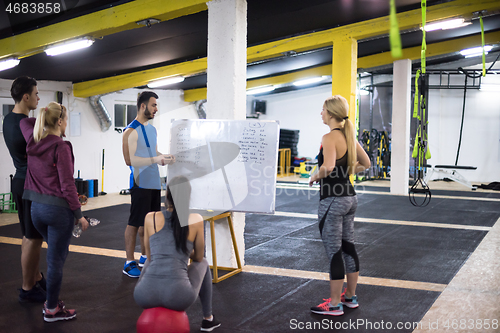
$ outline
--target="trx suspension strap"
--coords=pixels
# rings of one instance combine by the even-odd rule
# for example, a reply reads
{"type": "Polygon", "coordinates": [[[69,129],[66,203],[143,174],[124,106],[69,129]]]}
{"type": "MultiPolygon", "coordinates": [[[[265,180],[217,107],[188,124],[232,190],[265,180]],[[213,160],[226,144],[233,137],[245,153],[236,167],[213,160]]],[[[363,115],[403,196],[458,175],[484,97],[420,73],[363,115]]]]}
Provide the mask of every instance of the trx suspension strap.
{"type": "Polygon", "coordinates": [[[402,58],[402,50],[401,39],[397,20],[396,11],[395,0],[390,0],[390,36],[391,54],[393,58],[402,58]]]}
{"type": "Polygon", "coordinates": [[[482,71],[482,75],[484,78],[486,74],[485,63],[485,51],[484,46],[485,48],[484,30],[482,15],[481,14],[479,15],[481,30],[482,48],[482,64],[483,66],[482,71]]]}
{"type": "Polygon", "coordinates": [[[428,147],[427,136],[427,120],[426,113],[428,93],[428,76],[426,73],[426,61],[425,57],[426,47],[426,33],[424,28],[426,20],[426,0],[421,0],[422,12],[422,30],[423,34],[421,56],[421,68],[417,71],[415,79],[415,93],[413,117],[417,119],[417,127],[416,134],[412,156],[415,160],[414,166],[415,168],[415,182],[409,191],[409,199],[412,205],[422,207],[428,205],[431,199],[431,193],[430,189],[423,179],[423,173],[425,165],[425,160],[430,159],[431,155],[428,147]],[[418,201],[414,194],[424,194],[424,199],[418,201]]]}

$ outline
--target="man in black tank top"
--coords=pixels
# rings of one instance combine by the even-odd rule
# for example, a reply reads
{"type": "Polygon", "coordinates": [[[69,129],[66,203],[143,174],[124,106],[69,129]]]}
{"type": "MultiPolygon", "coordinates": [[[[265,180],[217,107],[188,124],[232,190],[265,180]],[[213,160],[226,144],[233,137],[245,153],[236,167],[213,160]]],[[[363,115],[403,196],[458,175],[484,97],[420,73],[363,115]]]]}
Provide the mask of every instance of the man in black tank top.
{"type": "Polygon", "coordinates": [[[3,123],[3,134],[5,142],[13,161],[16,172],[11,184],[12,195],[16,205],[23,238],[21,252],[21,263],[23,278],[22,286],[19,290],[19,302],[37,302],[44,303],[46,296],[45,291],[46,287],[46,283],[45,279],[39,270],[40,252],[43,238],[34,226],[31,217],[31,202],[27,200],[22,200],[27,169],[27,165],[26,142],[20,128],[20,124],[21,120],[28,117],[30,110],[36,109],[39,99],[36,79],[28,77],[20,77],[14,80],[11,89],[11,95],[15,102],[15,106],[13,110],[5,116],[3,123]]]}

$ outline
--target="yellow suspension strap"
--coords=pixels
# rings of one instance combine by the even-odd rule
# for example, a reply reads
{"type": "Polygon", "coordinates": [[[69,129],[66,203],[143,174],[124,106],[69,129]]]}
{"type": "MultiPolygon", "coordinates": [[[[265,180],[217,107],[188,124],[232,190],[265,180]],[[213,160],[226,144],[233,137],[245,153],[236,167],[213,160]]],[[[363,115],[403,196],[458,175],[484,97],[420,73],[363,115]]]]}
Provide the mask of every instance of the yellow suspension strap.
{"type": "Polygon", "coordinates": [[[430,150],[428,149],[427,126],[428,122],[426,117],[426,113],[428,93],[428,76],[425,71],[426,67],[426,61],[425,57],[426,49],[425,33],[426,13],[426,0],[421,0],[422,14],[422,30],[423,34],[421,56],[421,68],[417,72],[415,80],[415,93],[413,117],[416,118],[418,123],[412,156],[415,160],[414,166],[415,168],[415,181],[409,191],[409,199],[412,205],[420,207],[427,206],[431,199],[431,193],[430,189],[423,179],[423,172],[425,165],[425,160],[431,158],[430,150]],[[418,202],[414,194],[424,194],[423,202],[418,202]]]}
{"type": "Polygon", "coordinates": [[[402,50],[401,41],[398,24],[397,20],[396,11],[395,0],[390,0],[390,36],[391,54],[393,58],[402,58],[402,50]]]}
{"type": "Polygon", "coordinates": [[[486,74],[485,61],[485,51],[484,47],[485,47],[484,29],[482,16],[481,14],[479,15],[481,30],[482,48],[482,64],[483,66],[482,71],[482,75],[484,78],[486,74]]]}

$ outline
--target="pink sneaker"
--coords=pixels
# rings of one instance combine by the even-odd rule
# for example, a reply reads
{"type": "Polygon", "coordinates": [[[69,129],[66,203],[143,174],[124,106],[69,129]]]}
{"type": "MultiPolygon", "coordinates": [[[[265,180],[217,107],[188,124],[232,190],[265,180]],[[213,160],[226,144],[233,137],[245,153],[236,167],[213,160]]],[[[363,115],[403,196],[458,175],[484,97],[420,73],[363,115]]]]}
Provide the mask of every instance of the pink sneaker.
{"type": "Polygon", "coordinates": [[[46,302],[44,305],[44,321],[48,322],[52,322],[64,320],[70,320],[76,317],[76,310],[72,309],[66,309],[63,302],[59,300],[57,307],[56,307],[53,312],[46,308],[46,302]]]}
{"type": "Polygon", "coordinates": [[[343,307],[342,303],[337,304],[336,306],[332,306],[330,302],[331,302],[331,298],[327,299],[323,299],[325,302],[318,305],[319,306],[311,307],[311,312],[318,314],[327,315],[339,316],[344,314],[343,309],[343,307]]]}

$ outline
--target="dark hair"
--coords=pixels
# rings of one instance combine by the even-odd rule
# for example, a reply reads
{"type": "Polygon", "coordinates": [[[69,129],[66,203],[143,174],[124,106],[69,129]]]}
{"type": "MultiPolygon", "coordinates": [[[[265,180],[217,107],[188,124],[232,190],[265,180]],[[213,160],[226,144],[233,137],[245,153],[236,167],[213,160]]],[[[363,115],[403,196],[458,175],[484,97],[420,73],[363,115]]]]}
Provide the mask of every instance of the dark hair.
{"type": "Polygon", "coordinates": [[[22,101],[24,94],[31,94],[33,91],[33,87],[38,85],[35,79],[27,76],[22,76],[17,78],[13,81],[11,88],[11,95],[15,102],[16,103],[18,103],[22,101]]]}
{"type": "Polygon", "coordinates": [[[173,207],[172,214],[170,220],[171,227],[173,231],[176,247],[176,249],[189,255],[186,243],[189,230],[188,220],[182,222],[185,222],[182,227],[179,215],[183,219],[189,219],[189,206],[191,187],[187,178],[179,175],[170,181],[167,187],[166,200],[166,204],[167,208],[173,207]],[[175,204],[177,202],[177,207],[175,204]],[[173,192],[170,190],[173,189],[173,192]]]}
{"type": "Polygon", "coordinates": [[[147,105],[150,99],[151,98],[153,97],[157,99],[159,98],[157,94],[151,91],[145,91],[141,93],[140,93],[137,99],[137,111],[139,112],[141,104],[144,103],[147,105]]]}

